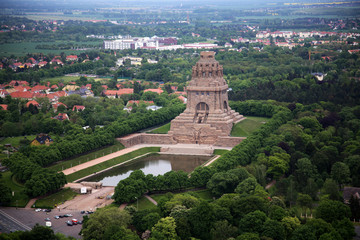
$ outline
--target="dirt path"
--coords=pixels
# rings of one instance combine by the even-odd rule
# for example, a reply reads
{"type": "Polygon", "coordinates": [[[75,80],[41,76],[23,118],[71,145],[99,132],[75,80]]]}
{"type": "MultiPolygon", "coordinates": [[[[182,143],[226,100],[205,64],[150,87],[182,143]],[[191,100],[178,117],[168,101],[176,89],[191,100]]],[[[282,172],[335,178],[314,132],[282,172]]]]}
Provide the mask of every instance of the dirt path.
{"type": "Polygon", "coordinates": [[[90,167],[109,160],[117,157],[131,152],[143,147],[144,146],[138,145],[137,145],[127,148],[121,150],[104,156],[87,162],[73,167],[71,168],[66,169],[62,171],[65,175],[68,175],[73,173],[90,167]]]}
{"type": "Polygon", "coordinates": [[[276,184],[276,180],[272,180],[269,184],[266,185],[265,189],[269,189],[270,188],[275,184],[276,184]]]}

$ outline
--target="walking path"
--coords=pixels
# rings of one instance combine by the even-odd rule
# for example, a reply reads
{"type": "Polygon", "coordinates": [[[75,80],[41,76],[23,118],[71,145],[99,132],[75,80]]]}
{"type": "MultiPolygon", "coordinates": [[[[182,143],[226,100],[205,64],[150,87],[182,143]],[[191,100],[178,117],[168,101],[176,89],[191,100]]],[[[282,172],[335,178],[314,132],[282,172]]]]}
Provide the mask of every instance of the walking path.
{"type": "Polygon", "coordinates": [[[157,205],[157,202],[147,194],[144,195],[144,196],[155,205],[157,205]]]}
{"type": "Polygon", "coordinates": [[[32,200],[31,198],[25,207],[25,209],[31,209],[32,207],[38,199],[39,198],[33,198],[32,200]]]}
{"type": "Polygon", "coordinates": [[[66,175],[72,174],[73,173],[90,167],[109,160],[117,157],[131,152],[136,150],[140,148],[142,148],[142,146],[138,145],[134,145],[134,146],[127,148],[121,150],[104,156],[87,162],[81,164],[64,170],[62,172],[66,175]]]}

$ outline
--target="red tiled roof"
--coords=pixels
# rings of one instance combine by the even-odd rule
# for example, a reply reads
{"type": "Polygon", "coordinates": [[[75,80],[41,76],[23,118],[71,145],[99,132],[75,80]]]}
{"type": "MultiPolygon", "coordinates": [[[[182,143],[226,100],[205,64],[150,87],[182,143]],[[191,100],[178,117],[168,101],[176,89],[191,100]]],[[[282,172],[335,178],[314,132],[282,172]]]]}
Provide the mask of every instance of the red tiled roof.
{"type": "Polygon", "coordinates": [[[51,89],[57,89],[59,87],[57,85],[53,85],[52,84],[51,89]]]}
{"type": "Polygon", "coordinates": [[[163,90],[159,88],[157,89],[148,89],[144,90],[144,94],[146,92],[154,92],[160,94],[164,91],[163,90]]]}
{"type": "Polygon", "coordinates": [[[59,120],[61,121],[64,120],[69,120],[69,118],[67,114],[65,113],[59,113],[58,115],[53,118],[59,120]]]}
{"type": "Polygon", "coordinates": [[[65,106],[66,109],[68,107],[63,103],[60,102],[52,104],[53,108],[56,109],[60,106],[62,105],[65,106]]]}
{"type": "Polygon", "coordinates": [[[101,85],[103,89],[107,90],[108,88],[108,86],[106,85],[101,85]]]}
{"type": "Polygon", "coordinates": [[[36,92],[40,91],[49,90],[49,87],[41,85],[36,85],[38,86],[34,86],[31,90],[32,92],[36,92]]]}
{"type": "Polygon", "coordinates": [[[27,92],[16,92],[10,93],[11,97],[14,98],[22,98],[29,99],[33,98],[34,94],[30,92],[26,91],[27,92]]]}
{"type": "Polygon", "coordinates": [[[15,86],[17,82],[19,86],[22,85],[26,85],[26,86],[30,84],[26,81],[22,81],[12,80],[9,84],[9,85],[14,86],[15,86]]]}
{"type": "Polygon", "coordinates": [[[70,55],[65,58],[68,60],[76,60],[78,57],[75,55],[70,55]]]}
{"type": "Polygon", "coordinates": [[[0,108],[4,109],[2,110],[7,110],[8,105],[4,104],[0,104],[0,108]]]}
{"type": "Polygon", "coordinates": [[[29,101],[26,105],[28,108],[30,105],[31,104],[34,106],[39,107],[39,103],[37,101],[33,100],[29,101]]]}
{"type": "Polygon", "coordinates": [[[124,89],[116,90],[105,90],[104,93],[106,96],[114,96],[118,95],[119,96],[125,94],[133,94],[134,90],[130,88],[122,88],[124,89]]]}
{"type": "Polygon", "coordinates": [[[74,105],[72,111],[78,110],[77,111],[81,110],[81,111],[85,109],[85,106],[81,105],[74,105]]]}

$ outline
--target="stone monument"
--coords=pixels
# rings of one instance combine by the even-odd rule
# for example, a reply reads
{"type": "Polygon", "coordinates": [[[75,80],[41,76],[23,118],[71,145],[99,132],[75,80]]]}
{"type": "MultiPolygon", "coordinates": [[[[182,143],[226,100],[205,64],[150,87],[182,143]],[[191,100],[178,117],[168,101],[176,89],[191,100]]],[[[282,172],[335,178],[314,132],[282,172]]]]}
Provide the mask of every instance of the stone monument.
{"type": "Polygon", "coordinates": [[[215,59],[215,52],[212,51],[200,52],[200,59],[192,69],[192,78],[187,87],[187,107],[184,112],[171,121],[171,128],[168,134],[172,136],[176,143],[205,144],[215,144],[219,137],[225,137],[229,136],[234,123],[241,121],[243,116],[231,109],[228,104],[228,86],[223,77],[223,67],[215,59]]]}
{"type": "MultiPolygon", "coordinates": [[[[192,78],[187,87],[187,107],[185,111],[171,121],[171,127],[168,134],[153,134],[139,133],[124,137],[118,140],[126,147],[142,143],[151,144],[175,145],[180,143],[185,144],[201,144],[212,145],[216,147],[234,147],[242,141],[245,137],[230,137],[229,135],[234,124],[244,119],[244,117],[230,108],[228,104],[228,86],[223,77],[223,68],[215,59],[215,52],[209,51],[200,53],[200,59],[192,69],[192,78]]],[[[169,150],[174,150],[174,148],[169,147],[169,150]]],[[[163,151],[168,151],[165,147],[163,151]]]]}

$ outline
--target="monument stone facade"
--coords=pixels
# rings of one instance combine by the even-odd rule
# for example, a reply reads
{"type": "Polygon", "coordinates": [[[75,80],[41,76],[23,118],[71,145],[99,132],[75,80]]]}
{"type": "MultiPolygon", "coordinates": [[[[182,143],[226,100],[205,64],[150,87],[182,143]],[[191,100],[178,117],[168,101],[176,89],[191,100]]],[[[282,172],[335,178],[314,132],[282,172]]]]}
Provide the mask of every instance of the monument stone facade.
{"type": "MultiPolygon", "coordinates": [[[[231,137],[230,133],[234,124],[244,119],[244,117],[230,108],[228,104],[228,86],[223,77],[223,67],[215,59],[215,52],[210,51],[200,53],[200,59],[192,69],[192,78],[187,87],[187,107],[185,111],[171,121],[171,127],[168,134],[152,134],[142,133],[134,134],[118,139],[124,146],[128,147],[139,144],[161,144],[165,145],[178,144],[201,144],[212,145],[216,147],[233,147],[240,143],[246,137],[231,137]]],[[[166,152],[169,153],[169,149],[165,149],[166,152]]]]}
{"type": "Polygon", "coordinates": [[[215,52],[212,51],[200,52],[200,59],[192,69],[192,78],[187,87],[187,107],[184,112],[171,121],[171,128],[168,134],[172,136],[177,143],[202,144],[215,144],[219,137],[224,137],[229,136],[234,123],[241,121],[243,116],[231,109],[228,104],[228,86],[223,76],[223,67],[215,59],[215,52]]]}

